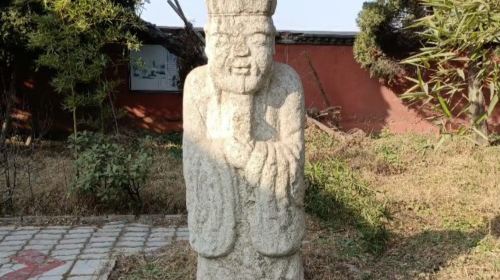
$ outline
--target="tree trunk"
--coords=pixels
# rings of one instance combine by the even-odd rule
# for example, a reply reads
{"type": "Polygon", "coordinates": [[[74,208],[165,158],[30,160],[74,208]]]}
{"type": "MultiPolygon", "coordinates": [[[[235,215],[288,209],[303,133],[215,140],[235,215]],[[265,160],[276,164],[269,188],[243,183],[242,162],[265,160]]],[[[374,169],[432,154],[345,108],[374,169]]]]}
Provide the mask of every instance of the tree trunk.
{"type": "Polygon", "coordinates": [[[8,213],[13,211],[13,201],[12,196],[15,185],[14,178],[11,177],[9,154],[6,145],[6,141],[8,137],[12,121],[12,111],[14,106],[16,94],[16,76],[14,71],[11,72],[7,82],[5,74],[6,74],[3,70],[0,74],[1,78],[5,107],[5,111],[3,117],[3,121],[0,132],[0,154],[3,167],[4,165],[5,187],[4,194],[0,198],[2,206],[2,210],[8,213]]]}
{"type": "Polygon", "coordinates": [[[118,121],[116,112],[115,110],[114,101],[111,95],[113,93],[109,92],[108,94],[108,98],[110,103],[111,110],[113,115],[114,124],[115,128],[115,134],[118,135],[119,135],[118,121]]]}
{"type": "Polygon", "coordinates": [[[2,76],[2,81],[4,89],[5,108],[6,108],[4,113],[2,126],[0,132],[0,152],[4,152],[6,141],[10,128],[12,120],[12,111],[15,100],[16,94],[16,76],[13,71],[10,76],[9,81],[5,81],[5,77],[2,76]],[[6,88],[8,84],[8,89],[6,88]]]}
{"type": "Polygon", "coordinates": [[[478,76],[478,69],[474,67],[470,71],[468,78],[468,94],[470,107],[469,108],[469,112],[471,120],[471,126],[475,133],[475,140],[478,145],[485,146],[489,145],[489,141],[488,137],[489,133],[487,123],[487,117],[485,117],[486,112],[485,107],[485,103],[484,94],[482,90],[482,84],[478,76]]]}

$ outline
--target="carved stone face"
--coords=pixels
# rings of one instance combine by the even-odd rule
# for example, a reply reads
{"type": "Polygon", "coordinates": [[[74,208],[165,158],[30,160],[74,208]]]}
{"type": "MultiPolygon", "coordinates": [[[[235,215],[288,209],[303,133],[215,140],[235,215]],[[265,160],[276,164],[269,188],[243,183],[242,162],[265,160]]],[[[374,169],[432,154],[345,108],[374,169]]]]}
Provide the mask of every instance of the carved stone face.
{"type": "Polygon", "coordinates": [[[233,16],[231,17],[214,17],[210,19],[206,29],[206,51],[208,58],[208,64],[210,75],[217,88],[234,93],[247,94],[251,94],[256,92],[261,89],[269,78],[273,63],[275,29],[271,18],[264,16],[233,16]]]}

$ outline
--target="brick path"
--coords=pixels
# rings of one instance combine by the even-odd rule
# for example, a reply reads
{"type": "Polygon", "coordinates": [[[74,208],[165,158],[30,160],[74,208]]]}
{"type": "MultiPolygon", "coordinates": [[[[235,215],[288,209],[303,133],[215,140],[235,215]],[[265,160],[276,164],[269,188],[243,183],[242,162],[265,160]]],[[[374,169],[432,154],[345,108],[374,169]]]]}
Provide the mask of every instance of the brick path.
{"type": "Polygon", "coordinates": [[[122,254],[150,253],[177,240],[187,240],[189,235],[187,228],[183,227],[176,228],[154,227],[143,224],[119,222],[111,222],[101,226],[56,226],[36,227],[20,226],[22,227],[8,226],[0,227],[0,280],[24,280],[28,279],[53,280],[67,279],[76,280],[106,279],[113,266],[117,255],[122,254]]]}

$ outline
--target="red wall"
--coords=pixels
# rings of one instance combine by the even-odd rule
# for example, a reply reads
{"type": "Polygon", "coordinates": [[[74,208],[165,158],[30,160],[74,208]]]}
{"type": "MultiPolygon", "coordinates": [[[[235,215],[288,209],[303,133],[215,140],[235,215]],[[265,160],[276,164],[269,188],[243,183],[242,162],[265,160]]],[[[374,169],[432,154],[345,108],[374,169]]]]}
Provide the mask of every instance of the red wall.
{"type": "Polygon", "coordinates": [[[341,125],[343,129],[360,128],[368,132],[377,132],[386,127],[396,133],[410,132],[427,133],[439,132],[437,128],[426,121],[415,112],[407,108],[391,90],[383,86],[376,80],[370,78],[367,72],[361,69],[354,59],[352,46],[290,45],[278,45],[276,59],[280,61],[291,65],[301,76],[305,91],[307,108],[315,107],[321,109],[328,107],[321,93],[319,84],[309,63],[309,59],[318,76],[320,82],[331,105],[341,107],[341,125]]]}
{"type": "MultiPolygon", "coordinates": [[[[385,127],[396,133],[408,132],[427,133],[437,133],[438,129],[419,116],[417,112],[407,108],[391,90],[381,85],[375,80],[370,78],[367,72],[361,69],[354,60],[352,46],[318,45],[277,45],[276,60],[290,65],[297,70],[301,77],[304,85],[306,97],[306,107],[322,109],[327,107],[307,58],[309,56],[315,70],[316,70],[331,105],[341,107],[342,117],[341,126],[345,129],[360,128],[368,132],[376,132],[385,127]]],[[[118,104],[126,110],[130,118],[136,125],[159,132],[174,130],[181,130],[182,104],[182,93],[133,93],[128,91],[128,82],[118,96],[118,104]]]]}
{"type": "Polygon", "coordinates": [[[168,131],[182,131],[182,94],[177,92],[175,93],[170,92],[166,93],[132,93],[127,89],[122,91],[117,98],[118,105],[127,112],[128,118],[132,123],[133,125],[160,133],[168,131]]]}

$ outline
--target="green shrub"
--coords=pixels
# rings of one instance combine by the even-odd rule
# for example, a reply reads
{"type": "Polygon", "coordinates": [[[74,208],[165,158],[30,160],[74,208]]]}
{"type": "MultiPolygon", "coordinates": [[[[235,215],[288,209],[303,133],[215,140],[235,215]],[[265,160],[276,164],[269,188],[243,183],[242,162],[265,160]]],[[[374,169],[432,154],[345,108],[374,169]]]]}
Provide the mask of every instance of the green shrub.
{"type": "Polygon", "coordinates": [[[404,70],[399,63],[401,59],[406,57],[420,47],[420,39],[414,31],[407,30],[407,28],[415,19],[423,17],[427,12],[420,6],[418,0],[377,0],[363,3],[363,8],[358,17],[357,21],[360,31],[356,39],[354,46],[354,53],[356,61],[365,69],[369,71],[371,76],[384,79],[390,81],[404,73],[404,70]]]}
{"type": "Polygon", "coordinates": [[[368,187],[364,182],[353,173],[346,163],[333,159],[306,164],[306,175],[309,184],[306,195],[306,211],[318,217],[327,223],[330,227],[337,228],[344,224],[352,224],[357,228],[360,234],[366,248],[373,253],[378,253],[384,250],[388,237],[388,233],[385,227],[385,223],[389,217],[384,204],[376,200],[375,192],[368,187]]]}
{"type": "Polygon", "coordinates": [[[151,149],[148,146],[148,138],[132,141],[126,144],[121,144],[113,138],[104,135],[87,132],[77,134],[76,138],[70,137],[70,147],[77,152],[74,164],[76,171],[76,175],[70,189],[70,192],[82,197],[89,198],[100,204],[104,204],[108,206],[121,206],[125,205],[139,211],[142,207],[141,188],[146,183],[151,166],[153,157],[151,149]]]}

